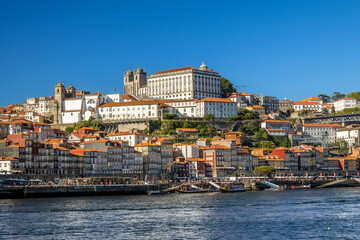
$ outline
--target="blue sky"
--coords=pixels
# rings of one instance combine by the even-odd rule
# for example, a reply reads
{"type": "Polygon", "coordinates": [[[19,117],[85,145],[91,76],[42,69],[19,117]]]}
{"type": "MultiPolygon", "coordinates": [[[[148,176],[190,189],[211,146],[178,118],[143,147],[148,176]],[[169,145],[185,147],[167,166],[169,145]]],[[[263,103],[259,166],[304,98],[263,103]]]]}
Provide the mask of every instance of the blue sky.
{"type": "Polygon", "coordinates": [[[11,103],[21,103],[28,97],[53,96],[53,87],[61,80],[68,84],[72,83],[79,90],[99,91],[110,94],[115,86],[122,93],[123,74],[129,67],[133,69],[140,65],[147,70],[149,74],[168,69],[188,66],[199,67],[203,61],[211,68],[230,80],[236,85],[249,85],[253,87],[240,90],[249,92],[297,100],[322,93],[331,94],[335,91],[346,93],[359,90],[360,62],[360,1],[239,1],[55,1],[11,1],[1,0],[0,5],[0,79],[1,83],[0,106],[5,106],[11,103]]]}

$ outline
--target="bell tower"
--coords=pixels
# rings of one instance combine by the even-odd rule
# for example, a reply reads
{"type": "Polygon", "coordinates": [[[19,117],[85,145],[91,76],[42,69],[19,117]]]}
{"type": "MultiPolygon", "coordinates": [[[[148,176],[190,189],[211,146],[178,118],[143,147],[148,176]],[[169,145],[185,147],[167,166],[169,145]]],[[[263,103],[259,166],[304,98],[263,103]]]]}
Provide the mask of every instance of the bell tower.
{"type": "Polygon", "coordinates": [[[59,124],[63,123],[62,122],[62,118],[61,116],[63,108],[63,102],[65,98],[65,95],[66,91],[64,85],[64,83],[61,83],[59,80],[59,83],[55,86],[54,103],[54,112],[53,110],[54,116],[54,123],[59,124]]]}
{"type": "Polygon", "coordinates": [[[145,72],[140,66],[135,73],[134,76],[134,88],[133,95],[138,96],[139,94],[138,92],[140,87],[141,87],[147,84],[146,70],[145,72]]]}
{"type": "Polygon", "coordinates": [[[132,95],[133,89],[134,80],[134,76],[133,71],[132,72],[130,68],[124,75],[124,94],[127,94],[132,95]]]}

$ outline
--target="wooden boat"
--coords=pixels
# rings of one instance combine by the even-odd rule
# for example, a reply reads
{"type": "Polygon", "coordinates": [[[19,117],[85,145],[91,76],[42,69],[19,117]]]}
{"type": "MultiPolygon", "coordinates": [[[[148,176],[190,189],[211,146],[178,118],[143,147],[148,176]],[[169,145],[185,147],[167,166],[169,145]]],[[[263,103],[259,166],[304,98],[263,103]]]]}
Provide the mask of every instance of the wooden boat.
{"type": "Polygon", "coordinates": [[[244,185],[233,185],[229,187],[222,187],[221,186],[220,191],[224,193],[233,192],[244,192],[247,190],[242,186],[244,185]]]}
{"type": "Polygon", "coordinates": [[[180,193],[204,193],[209,192],[208,190],[204,189],[191,189],[187,190],[181,189],[176,189],[176,191],[178,191],[180,193]]]}
{"type": "Polygon", "coordinates": [[[149,190],[148,193],[148,195],[162,194],[166,194],[167,193],[160,190],[149,190]]]}

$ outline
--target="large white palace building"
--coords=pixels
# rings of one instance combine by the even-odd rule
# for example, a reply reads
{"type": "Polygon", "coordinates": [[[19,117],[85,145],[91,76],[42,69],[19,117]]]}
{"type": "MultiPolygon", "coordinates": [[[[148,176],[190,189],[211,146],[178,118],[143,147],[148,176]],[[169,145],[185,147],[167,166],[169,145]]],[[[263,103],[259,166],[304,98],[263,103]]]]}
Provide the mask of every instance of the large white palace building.
{"type": "MultiPolygon", "coordinates": [[[[147,97],[151,99],[176,99],[180,100],[191,99],[203,99],[208,97],[215,98],[221,98],[220,76],[217,72],[208,69],[208,68],[203,62],[202,65],[197,69],[193,67],[188,67],[166,70],[158,72],[147,77],[147,83],[139,84],[134,85],[138,87],[136,90],[136,96],[143,97],[147,97]]],[[[132,82],[127,79],[129,79],[128,74],[124,76],[124,89],[127,90],[132,82]]],[[[124,93],[128,95],[128,92],[124,93]]]]}

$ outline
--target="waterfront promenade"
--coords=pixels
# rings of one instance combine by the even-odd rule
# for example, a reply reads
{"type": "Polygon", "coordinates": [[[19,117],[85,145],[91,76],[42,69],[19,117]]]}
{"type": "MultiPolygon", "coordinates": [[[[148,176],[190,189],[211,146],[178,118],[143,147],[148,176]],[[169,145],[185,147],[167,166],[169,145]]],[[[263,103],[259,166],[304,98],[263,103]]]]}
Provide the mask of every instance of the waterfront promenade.
{"type": "Polygon", "coordinates": [[[16,185],[15,184],[2,184],[0,187],[0,198],[27,198],[50,197],[63,197],[86,196],[99,196],[122,195],[143,195],[153,191],[157,191],[174,192],[176,188],[183,186],[195,186],[201,189],[208,189],[210,193],[219,190],[213,187],[212,181],[221,184],[230,185],[235,183],[239,183],[243,184],[247,191],[254,191],[271,189],[275,186],[279,188],[274,190],[288,190],[308,188],[323,188],[346,187],[360,187],[360,180],[356,178],[343,178],[339,177],[335,178],[299,178],[276,178],[272,179],[262,178],[245,178],[234,180],[220,180],[192,181],[148,183],[143,182],[123,184],[115,184],[111,182],[102,183],[78,184],[75,179],[70,180],[71,184],[54,184],[31,182],[31,184],[16,185]]]}

